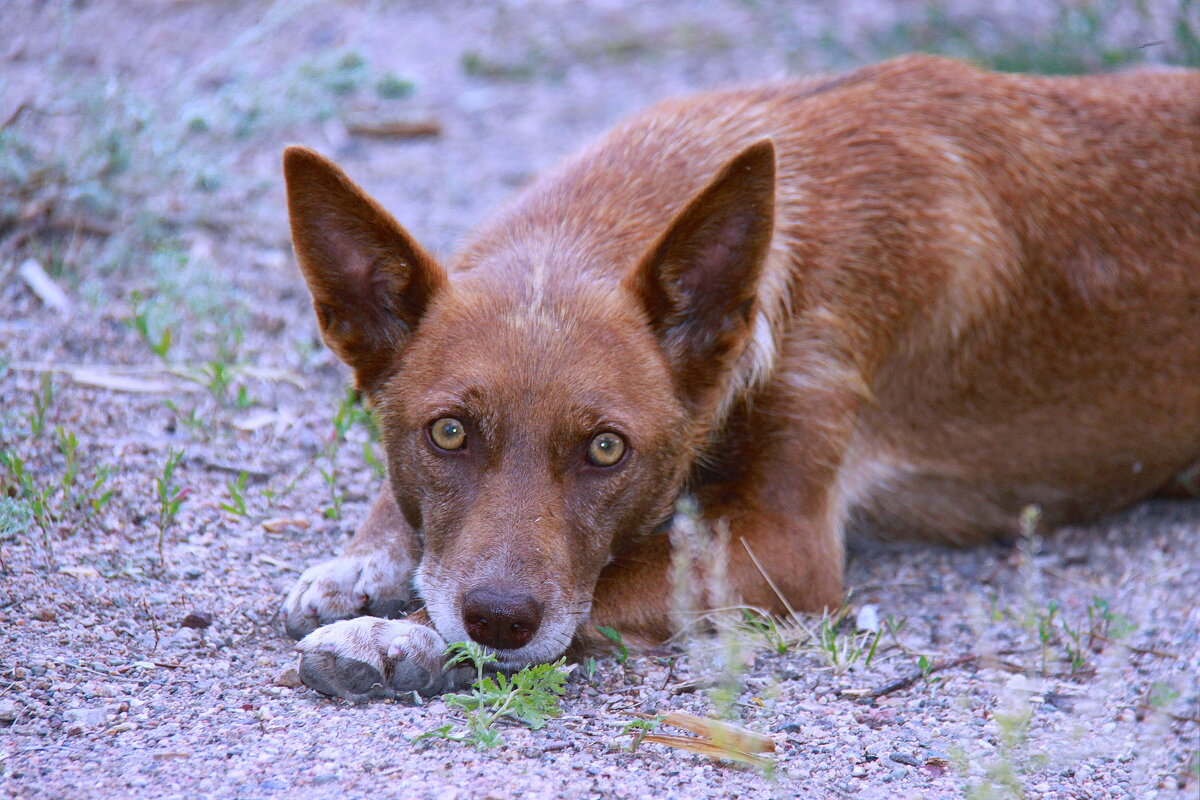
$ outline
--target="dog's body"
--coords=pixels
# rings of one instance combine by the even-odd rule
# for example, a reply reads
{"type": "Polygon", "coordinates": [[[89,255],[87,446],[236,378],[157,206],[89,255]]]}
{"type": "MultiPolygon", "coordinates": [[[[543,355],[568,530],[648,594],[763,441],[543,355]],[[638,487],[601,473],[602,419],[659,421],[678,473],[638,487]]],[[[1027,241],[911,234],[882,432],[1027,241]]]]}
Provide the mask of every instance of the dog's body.
{"type": "Polygon", "coordinates": [[[380,418],[391,482],[341,558],[306,571],[283,608],[292,635],[365,612],[387,617],[410,598],[410,574],[429,613],[398,622],[369,617],[323,626],[301,642],[303,676],[314,689],[355,698],[448,684],[440,660],[443,643],[472,637],[494,648],[507,668],[555,658],[599,623],[640,641],[670,634],[671,514],[681,493],[694,497],[703,523],[730,531],[728,582],[742,603],[812,610],[840,602],[844,531],[859,520],[891,533],[966,543],[1015,530],[1023,506],[1037,503],[1050,524],[1093,517],[1148,496],[1200,459],[1200,74],[1184,72],[1062,79],[992,74],[946,59],[910,56],[833,79],[784,83],[666,102],[636,117],[533,185],[477,233],[446,273],[329,162],[296,147],[285,157],[294,239],[326,340],[349,363],[380,418]]]}

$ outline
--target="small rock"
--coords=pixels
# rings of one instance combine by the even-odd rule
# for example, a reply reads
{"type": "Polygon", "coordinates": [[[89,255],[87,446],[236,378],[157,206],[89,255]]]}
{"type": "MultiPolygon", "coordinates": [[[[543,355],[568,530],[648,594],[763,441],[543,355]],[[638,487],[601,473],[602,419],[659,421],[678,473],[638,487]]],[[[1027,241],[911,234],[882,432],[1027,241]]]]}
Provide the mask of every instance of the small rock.
{"type": "Polygon", "coordinates": [[[313,785],[325,785],[337,782],[339,779],[338,775],[326,773],[328,774],[320,774],[313,777],[312,782],[313,785]]]}
{"type": "Polygon", "coordinates": [[[0,724],[8,725],[12,725],[20,714],[21,708],[16,702],[10,699],[0,699],[0,724]]]}
{"type": "Polygon", "coordinates": [[[888,757],[891,761],[909,766],[917,767],[922,766],[922,762],[910,755],[900,752],[892,752],[888,757]]]}
{"type": "Polygon", "coordinates": [[[57,613],[53,608],[45,607],[34,612],[34,618],[40,621],[47,622],[53,622],[57,620],[57,613]]]}
{"type": "Polygon", "coordinates": [[[289,666],[278,673],[275,677],[273,681],[275,685],[287,688],[300,688],[303,684],[295,666],[289,666]]]}
{"type": "Polygon", "coordinates": [[[209,628],[212,624],[213,618],[211,614],[203,611],[192,611],[186,615],[180,623],[181,627],[202,630],[209,628]]]}
{"type": "Polygon", "coordinates": [[[70,709],[64,712],[64,717],[67,722],[85,728],[96,727],[102,725],[106,722],[106,710],[103,708],[80,708],[78,709],[70,709]]]}

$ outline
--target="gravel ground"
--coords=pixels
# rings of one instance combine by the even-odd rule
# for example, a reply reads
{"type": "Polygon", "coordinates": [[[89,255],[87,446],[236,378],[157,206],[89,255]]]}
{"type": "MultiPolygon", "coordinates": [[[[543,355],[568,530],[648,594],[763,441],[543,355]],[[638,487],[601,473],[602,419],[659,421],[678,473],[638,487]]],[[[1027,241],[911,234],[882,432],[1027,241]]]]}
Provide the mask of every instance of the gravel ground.
{"type": "MultiPolygon", "coordinates": [[[[190,102],[224,98],[211,118],[247,112],[228,97],[253,97],[277,117],[216,149],[140,137],[130,152],[141,204],[175,221],[155,230],[173,250],[125,236],[137,216],[114,201],[103,236],[77,220],[68,234],[49,226],[19,243],[0,225],[0,444],[21,458],[36,490],[62,486],[71,467],[63,437],[77,438],[75,496],[108,467],[95,497],[113,492],[101,509],[87,514],[54,488],[46,501],[60,519],[1,529],[0,562],[0,786],[10,797],[342,797],[487,798],[917,797],[1196,798],[1200,676],[1200,504],[1162,501],[1020,546],[958,550],[864,543],[851,552],[848,617],[822,637],[820,619],[776,635],[739,630],[571,673],[561,716],[539,731],[503,725],[504,745],[487,751],[420,735],[461,718],[441,700],[347,706],[296,686],[293,652],[274,614],[300,569],[337,552],[379,483],[363,451],[378,453],[366,426],[335,423],[346,372],[319,346],[305,292],[290,257],[277,162],[283,144],[299,140],[334,156],[427,245],[441,253],[516,186],[626,113],[666,95],[721,83],[852,65],[907,43],[898,33],[928,22],[921,3],[650,3],[448,2],[281,4],[197,1],[52,4],[11,0],[0,45],[0,123],[55,150],[69,175],[87,149],[56,104],[87,95],[89,120],[171,132],[190,102]],[[775,767],[766,773],[651,743],[629,751],[634,713],[729,714],[775,740],[775,767]],[[279,92],[278,75],[326,86],[352,72],[367,88],[331,88],[333,114],[279,92]],[[437,124],[437,136],[379,139],[350,132],[361,116],[437,124]],[[45,267],[71,304],[60,312],[16,268],[30,257],[45,267]],[[183,451],[167,499],[184,490],[176,517],[165,519],[157,482],[171,453],[183,451]],[[166,360],[150,351],[165,326],[175,336],[166,360]],[[416,89],[374,89],[390,73],[416,89]],[[244,471],[244,514],[230,487],[244,471]],[[126,243],[131,248],[117,268],[103,266],[126,243]]],[[[1016,4],[961,4],[955,13],[1037,26],[1016,4]]],[[[0,470],[0,485],[13,497],[22,492],[12,466],[0,470]]],[[[0,168],[16,164],[11,140],[0,138],[0,168]]],[[[21,207],[22,221],[46,211],[21,207]]]]}

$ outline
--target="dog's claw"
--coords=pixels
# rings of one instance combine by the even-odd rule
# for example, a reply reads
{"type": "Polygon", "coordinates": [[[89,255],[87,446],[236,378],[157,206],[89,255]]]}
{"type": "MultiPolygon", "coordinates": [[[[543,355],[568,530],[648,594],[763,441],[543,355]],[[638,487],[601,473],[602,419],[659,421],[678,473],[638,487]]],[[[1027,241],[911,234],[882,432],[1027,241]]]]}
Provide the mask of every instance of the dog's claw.
{"type": "Polygon", "coordinates": [[[409,566],[395,562],[387,553],[379,552],[364,556],[348,555],[323,562],[307,569],[290,591],[282,606],[282,617],[288,634],[294,638],[302,638],[322,625],[367,614],[391,619],[401,616],[411,598],[409,566]]]}
{"type": "Polygon", "coordinates": [[[445,642],[432,628],[420,624],[369,617],[360,617],[323,626],[305,637],[295,648],[300,654],[299,676],[305,684],[319,693],[356,702],[363,702],[374,699],[390,699],[404,693],[416,691],[424,695],[432,695],[467,685],[473,673],[469,668],[445,669],[445,642]]]}

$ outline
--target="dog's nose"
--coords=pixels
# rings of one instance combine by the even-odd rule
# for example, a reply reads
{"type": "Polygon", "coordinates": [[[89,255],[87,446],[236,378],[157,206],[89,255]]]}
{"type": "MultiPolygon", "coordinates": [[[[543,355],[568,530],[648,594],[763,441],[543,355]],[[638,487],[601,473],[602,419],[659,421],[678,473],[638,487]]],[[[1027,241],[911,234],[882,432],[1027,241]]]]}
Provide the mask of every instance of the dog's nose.
{"type": "Polygon", "coordinates": [[[532,595],[505,587],[486,585],[471,590],[463,596],[462,613],[466,629],[471,638],[481,644],[497,649],[516,649],[527,643],[538,629],[542,616],[543,606],[532,595]]]}

